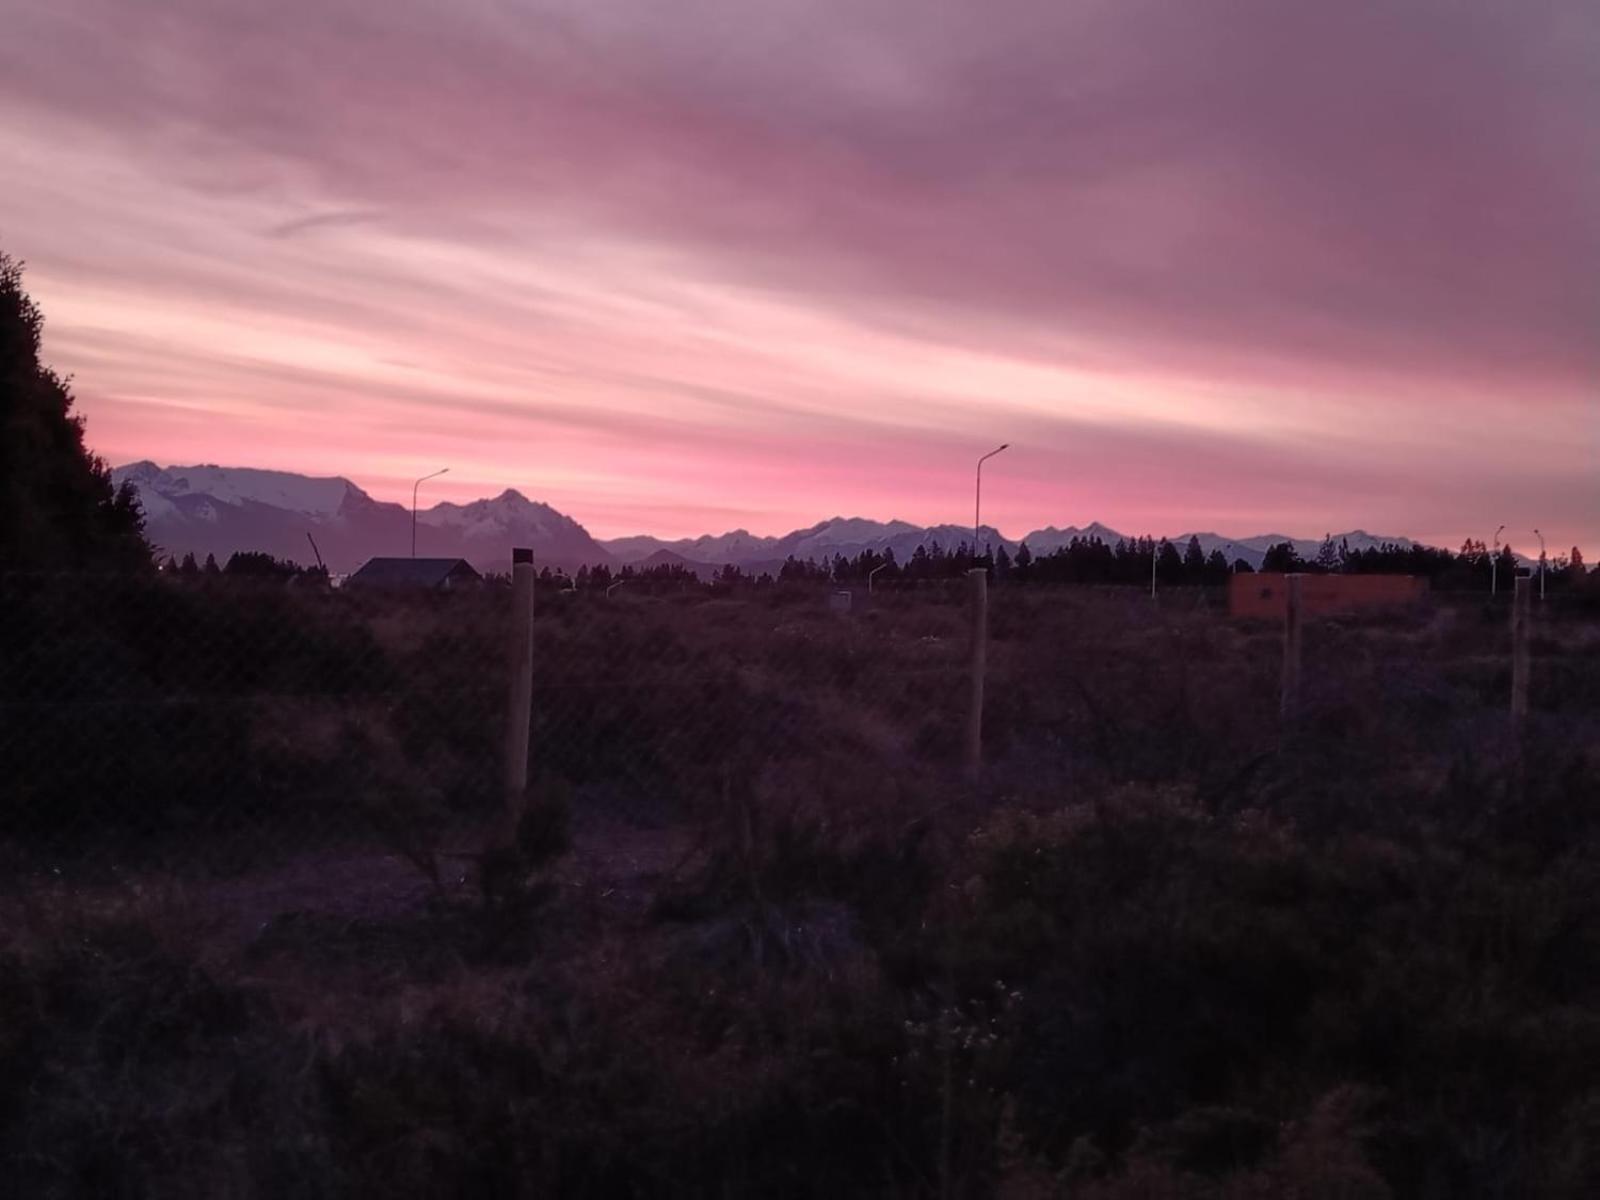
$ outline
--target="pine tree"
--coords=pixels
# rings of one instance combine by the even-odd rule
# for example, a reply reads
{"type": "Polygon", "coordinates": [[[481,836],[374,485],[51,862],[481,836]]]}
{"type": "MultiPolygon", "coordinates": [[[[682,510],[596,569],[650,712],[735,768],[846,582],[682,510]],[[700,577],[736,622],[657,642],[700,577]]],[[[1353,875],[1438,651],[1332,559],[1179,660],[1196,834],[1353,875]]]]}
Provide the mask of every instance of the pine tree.
{"type": "Polygon", "coordinates": [[[1032,572],[1033,554],[1024,540],[1019,546],[1014,562],[1014,574],[1020,582],[1029,582],[1032,578],[1032,572]]]}
{"type": "Polygon", "coordinates": [[[0,562],[11,568],[108,567],[133,570],[151,564],[151,550],[143,536],[143,515],[132,483],[113,488],[109,467],[85,446],[83,420],[72,412],[74,400],[65,380],[39,362],[42,313],[22,288],[22,265],[0,252],[0,562]]]}
{"type": "Polygon", "coordinates": [[[1198,584],[1205,578],[1206,557],[1197,536],[1191,536],[1184,553],[1183,560],[1184,573],[1187,582],[1198,584]]]}
{"type": "Polygon", "coordinates": [[[208,576],[216,576],[221,574],[221,570],[213,554],[208,553],[204,565],[204,573],[208,576]]]}
{"type": "Polygon", "coordinates": [[[1206,559],[1204,577],[1207,584],[1213,586],[1218,586],[1226,582],[1229,574],[1229,565],[1220,548],[1214,548],[1206,559]]]}
{"type": "Polygon", "coordinates": [[[1304,565],[1292,543],[1285,541],[1270,546],[1264,556],[1261,570],[1267,572],[1291,573],[1300,571],[1304,565]]]}
{"type": "Polygon", "coordinates": [[[1176,584],[1182,580],[1184,569],[1183,560],[1176,548],[1171,542],[1164,538],[1158,543],[1156,571],[1159,579],[1164,584],[1176,584]]]}
{"type": "Polygon", "coordinates": [[[1319,548],[1314,564],[1317,570],[1324,573],[1332,573],[1340,567],[1340,559],[1339,548],[1334,542],[1330,534],[1326,534],[1319,548]]]}

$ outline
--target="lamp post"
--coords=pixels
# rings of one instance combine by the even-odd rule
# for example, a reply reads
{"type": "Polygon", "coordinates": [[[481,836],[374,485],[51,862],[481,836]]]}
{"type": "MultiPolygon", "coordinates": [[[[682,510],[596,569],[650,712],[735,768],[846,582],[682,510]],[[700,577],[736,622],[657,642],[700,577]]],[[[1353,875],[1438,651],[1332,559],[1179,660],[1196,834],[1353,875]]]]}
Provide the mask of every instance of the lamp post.
{"type": "Polygon", "coordinates": [[[1539,564],[1540,594],[1541,601],[1545,601],[1545,583],[1547,559],[1545,537],[1539,530],[1535,528],[1534,532],[1539,539],[1541,548],[1539,564]]]}
{"type": "Polygon", "coordinates": [[[988,459],[1007,449],[1010,443],[1005,443],[979,458],[976,470],[974,536],[972,556],[975,566],[979,556],[978,552],[981,524],[981,472],[983,463],[988,459]]]}
{"type": "Polygon", "coordinates": [[[1500,543],[1500,535],[1506,526],[1502,524],[1496,531],[1493,540],[1493,550],[1491,560],[1491,598],[1497,595],[1497,572],[1500,543]]]}
{"type": "Polygon", "coordinates": [[[411,543],[411,557],[416,558],[417,516],[418,489],[421,483],[449,472],[447,467],[424,476],[415,481],[413,488],[411,543]]]}
{"type": "Polygon", "coordinates": [[[878,572],[883,570],[892,564],[886,561],[874,567],[869,571],[868,580],[868,585],[869,595],[873,593],[873,579],[878,572]]]}
{"type": "Polygon", "coordinates": [[[632,578],[619,578],[608,585],[604,594],[609,598],[616,589],[630,582],[632,578]]]}

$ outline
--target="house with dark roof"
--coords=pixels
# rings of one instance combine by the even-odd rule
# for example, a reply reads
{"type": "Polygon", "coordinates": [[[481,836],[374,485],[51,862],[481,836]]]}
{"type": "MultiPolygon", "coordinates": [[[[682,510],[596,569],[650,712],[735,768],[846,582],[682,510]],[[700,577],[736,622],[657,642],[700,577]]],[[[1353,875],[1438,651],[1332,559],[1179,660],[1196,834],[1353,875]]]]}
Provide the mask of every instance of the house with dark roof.
{"type": "Polygon", "coordinates": [[[483,582],[482,577],[466,560],[458,558],[438,558],[381,557],[371,559],[350,577],[345,586],[416,590],[450,590],[483,582]]]}

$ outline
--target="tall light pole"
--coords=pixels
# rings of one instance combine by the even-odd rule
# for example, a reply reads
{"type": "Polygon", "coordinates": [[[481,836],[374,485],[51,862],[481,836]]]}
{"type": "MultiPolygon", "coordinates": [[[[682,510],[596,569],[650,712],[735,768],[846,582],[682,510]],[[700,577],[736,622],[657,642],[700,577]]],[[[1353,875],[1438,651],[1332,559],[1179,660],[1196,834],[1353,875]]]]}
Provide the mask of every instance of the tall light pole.
{"type": "Polygon", "coordinates": [[[1007,449],[1010,443],[1005,443],[979,458],[976,470],[975,505],[973,560],[975,566],[979,556],[978,549],[981,525],[981,472],[983,463],[988,459],[1007,449]]]}
{"type": "Polygon", "coordinates": [[[1491,559],[1491,598],[1497,594],[1497,575],[1498,557],[1500,545],[1500,535],[1505,527],[1504,523],[1496,530],[1493,541],[1493,551],[1491,559]]]}
{"type": "Polygon", "coordinates": [[[415,481],[413,489],[411,552],[411,557],[416,558],[417,511],[418,491],[421,483],[449,472],[447,467],[422,477],[415,481]]]}
{"type": "Polygon", "coordinates": [[[1539,530],[1535,529],[1534,531],[1540,542],[1541,550],[1539,564],[1540,590],[1540,598],[1542,602],[1545,598],[1545,583],[1547,556],[1545,538],[1539,530]]]}
{"type": "Polygon", "coordinates": [[[877,573],[893,564],[886,561],[874,567],[869,571],[868,580],[868,585],[869,595],[873,593],[873,579],[877,573]]]}

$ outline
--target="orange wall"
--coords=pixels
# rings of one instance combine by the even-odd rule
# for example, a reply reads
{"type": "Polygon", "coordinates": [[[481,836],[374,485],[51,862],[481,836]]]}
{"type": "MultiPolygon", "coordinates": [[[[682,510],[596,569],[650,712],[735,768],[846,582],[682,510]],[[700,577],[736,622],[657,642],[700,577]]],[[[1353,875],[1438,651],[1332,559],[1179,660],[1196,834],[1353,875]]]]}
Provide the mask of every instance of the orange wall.
{"type": "MultiPolygon", "coordinates": [[[[1302,606],[1305,615],[1312,616],[1363,609],[1407,605],[1421,600],[1428,593],[1428,582],[1424,577],[1393,575],[1308,575],[1302,575],[1302,606]]],[[[1282,620],[1286,612],[1288,576],[1280,573],[1255,573],[1230,576],[1229,611],[1231,616],[1282,620]]]]}

